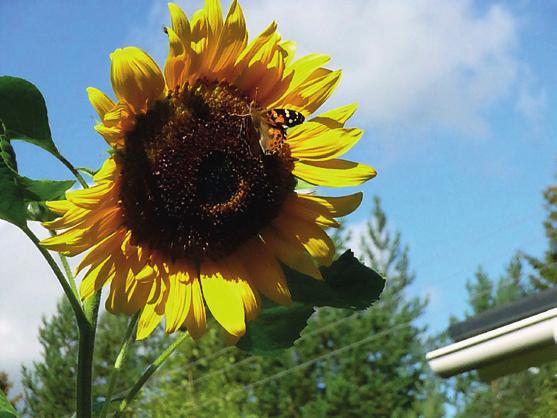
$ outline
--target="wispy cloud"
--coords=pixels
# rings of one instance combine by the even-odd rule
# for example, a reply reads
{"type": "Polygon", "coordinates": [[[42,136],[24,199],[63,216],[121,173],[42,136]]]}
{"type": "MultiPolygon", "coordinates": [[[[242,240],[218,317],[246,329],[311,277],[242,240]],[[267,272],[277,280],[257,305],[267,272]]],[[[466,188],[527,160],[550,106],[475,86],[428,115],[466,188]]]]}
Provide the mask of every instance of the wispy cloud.
{"type": "MultiPolygon", "coordinates": [[[[264,0],[255,2],[243,3],[252,37],[258,33],[273,19],[277,20],[284,38],[298,41],[299,53],[323,52],[334,56],[331,66],[344,68],[343,85],[334,96],[332,105],[358,100],[362,104],[358,117],[371,127],[392,129],[400,125],[413,128],[441,128],[472,136],[482,135],[490,128],[485,113],[500,101],[516,95],[519,62],[515,56],[517,41],[517,25],[514,17],[504,6],[495,4],[484,8],[470,0],[457,0],[450,2],[439,0],[355,0],[350,2],[335,0],[306,0],[303,5],[297,0],[264,0]]],[[[160,59],[164,58],[166,47],[162,38],[161,25],[169,21],[166,9],[161,2],[155,2],[147,23],[154,27],[137,29],[131,34],[131,40],[138,40],[160,59]],[[157,35],[147,38],[147,33],[157,35]]],[[[195,4],[182,2],[188,12],[201,5],[201,0],[195,4]]],[[[528,107],[527,97],[523,97],[521,108],[528,107]]]]}
{"type": "MultiPolygon", "coordinates": [[[[61,292],[59,284],[46,262],[28,238],[18,228],[0,220],[0,275],[2,282],[2,290],[0,294],[0,338],[3,342],[0,346],[0,369],[8,372],[12,378],[18,378],[21,364],[30,362],[38,358],[41,347],[37,338],[38,329],[42,316],[53,312],[61,292]]],[[[46,236],[46,231],[37,225],[32,225],[32,229],[42,237],[46,236]]]]}

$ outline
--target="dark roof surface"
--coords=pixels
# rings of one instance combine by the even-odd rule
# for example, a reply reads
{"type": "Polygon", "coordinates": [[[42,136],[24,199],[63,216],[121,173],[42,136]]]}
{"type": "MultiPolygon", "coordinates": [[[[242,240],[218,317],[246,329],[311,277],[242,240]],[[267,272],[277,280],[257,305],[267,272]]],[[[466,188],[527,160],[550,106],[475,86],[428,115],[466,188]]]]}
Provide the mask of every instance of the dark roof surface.
{"type": "Polygon", "coordinates": [[[557,287],[555,287],[525,298],[519,300],[504,306],[499,307],[483,312],[464,321],[453,324],[448,328],[448,332],[453,341],[457,342],[523,319],[548,310],[557,307],[557,287]]]}

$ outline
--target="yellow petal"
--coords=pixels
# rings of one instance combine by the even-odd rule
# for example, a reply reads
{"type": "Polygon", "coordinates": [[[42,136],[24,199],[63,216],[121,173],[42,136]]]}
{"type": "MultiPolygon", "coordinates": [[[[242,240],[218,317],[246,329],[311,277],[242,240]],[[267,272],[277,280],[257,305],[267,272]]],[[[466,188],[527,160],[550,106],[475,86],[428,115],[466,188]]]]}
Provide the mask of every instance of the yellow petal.
{"type": "Polygon", "coordinates": [[[349,195],[336,197],[324,196],[319,196],[308,194],[299,194],[297,198],[301,201],[311,202],[322,206],[326,208],[333,217],[342,217],[351,213],[357,209],[361,203],[363,196],[363,192],[359,192],[349,195]]]}
{"type": "Polygon", "coordinates": [[[259,239],[252,240],[245,244],[240,251],[244,266],[248,269],[250,279],[261,293],[271,300],[282,305],[287,305],[291,303],[291,295],[287,285],[283,270],[278,262],[261,241],[259,239]]]}
{"type": "Polygon", "coordinates": [[[305,81],[301,85],[290,92],[271,107],[283,107],[298,110],[306,116],[316,111],[331,95],[340,81],[341,74],[341,70],[331,71],[323,69],[318,69],[305,81]]]}
{"type": "Polygon", "coordinates": [[[355,186],[363,183],[376,176],[376,171],[372,167],[362,164],[339,159],[319,162],[296,161],[293,173],[296,177],[300,178],[307,182],[315,185],[331,187],[344,187],[355,186]]]}
{"type": "Polygon", "coordinates": [[[166,325],[165,329],[167,333],[172,333],[179,329],[182,325],[190,308],[187,303],[191,303],[191,294],[188,298],[189,289],[186,283],[192,280],[188,266],[180,264],[180,266],[176,266],[177,271],[169,275],[169,287],[170,287],[167,300],[165,306],[165,315],[166,325]]]}
{"type": "Polygon", "coordinates": [[[248,38],[244,16],[241,8],[236,0],[234,0],[231,5],[218,41],[217,49],[210,69],[214,73],[218,74],[227,70],[229,66],[233,65],[240,52],[245,48],[248,38]]]}
{"type": "Polygon", "coordinates": [[[280,37],[276,32],[277,28],[276,22],[272,22],[269,26],[248,45],[236,60],[237,71],[240,75],[247,66],[254,61],[255,56],[260,53],[260,52],[265,45],[277,43],[280,37]]]}
{"type": "Polygon", "coordinates": [[[137,327],[136,338],[137,340],[141,340],[149,336],[154,330],[162,320],[162,315],[156,312],[156,304],[147,304],[143,309],[139,318],[137,327]]]}
{"type": "Polygon", "coordinates": [[[113,180],[118,168],[114,157],[110,157],[104,162],[102,166],[99,170],[93,177],[93,181],[98,184],[105,181],[113,180]]]}
{"type": "Polygon", "coordinates": [[[189,48],[191,40],[191,30],[189,22],[186,15],[179,6],[174,3],[169,3],[168,6],[171,18],[172,29],[176,34],[182,43],[184,47],[189,48]]]}
{"type": "Polygon", "coordinates": [[[46,202],[46,205],[50,210],[59,215],[63,215],[64,214],[69,210],[73,208],[74,206],[72,203],[67,200],[60,200],[58,201],[50,201],[46,202]]]}
{"type": "Polygon", "coordinates": [[[94,209],[98,207],[105,197],[106,198],[113,190],[114,186],[114,182],[104,182],[91,187],[84,189],[73,191],[67,193],[67,199],[75,205],[85,209],[94,209]]]}
{"type": "Polygon", "coordinates": [[[191,63],[191,59],[189,54],[186,54],[186,51],[181,41],[176,33],[170,28],[166,28],[166,33],[168,34],[169,42],[169,53],[166,61],[164,70],[166,83],[169,90],[174,90],[184,83],[185,72],[188,70],[191,63]]]}
{"type": "Polygon", "coordinates": [[[124,143],[124,135],[120,127],[116,126],[108,127],[103,124],[96,124],[95,129],[105,140],[110,146],[114,148],[118,148],[123,147],[124,143]]]}
{"type": "Polygon", "coordinates": [[[223,16],[221,7],[220,0],[205,0],[204,8],[204,12],[207,18],[209,26],[209,33],[212,34],[216,38],[219,36],[223,26],[223,16]]]}
{"type": "Polygon", "coordinates": [[[322,265],[329,266],[332,262],[335,252],[335,245],[328,235],[318,226],[315,223],[306,221],[299,218],[285,216],[284,213],[281,217],[280,214],[272,223],[281,236],[291,242],[299,241],[303,245],[310,255],[316,259],[322,265]]]}
{"type": "Polygon", "coordinates": [[[294,140],[288,139],[289,146],[293,157],[301,160],[314,161],[323,161],[332,159],[338,157],[346,152],[356,144],[361,138],[364,132],[360,129],[354,128],[340,128],[336,129],[329,129],[325,132],[317,136],[311,137],[301,135],[297,136],[294,140]]]}
{"type": "Polygon", "coordinates": [[[62,229],[68,228],[76,225],[82,222],[84,219],[91,211],[72,206],[63,216],[52,221],[41,223],[44,227],[51,230],[62,229]]]}
{"type": "Polygon", "coordinates": [[[311,257],[299,242],[290,242],[281,237],[277,230],[272,227],[268,227],[261,232],[261,236],[272,253],[285,264],[295,270],[315,278],[318,279],[322,279],[322,275],[311,257]]]}
{"type": "Polygon", "coordinates": [[[152,282],[139,281],[135,280],[133,273],[128,266],[120,265],[112,281],[109,295],[106,301],[106,308],[109,312],[116,313],[122,313],[127,315],[131,315],[143,308],[147,303],[152,286],[152,282]]]}
{"type": "Polygon", "coordinates": [[[92,295],[112,279],[115,273],[115,267],[113,257],[109,257],[105,259],[91,266],[91,267],[84,277],[80,285],[80,296],[83,301],[92,295]]]}
{"type": "Polygon", "coordinates": [[[88,96],[90,101],[101,120],[104,118],[105,114],[111,110],[116,104],[104,93],[98,89],[90,86],[87,90],[88,96]]]}
{"type": "Polygon", "coordinates": [[[325,228],[332,227],[340,227],[339,223],[334,219],[327,207],[317,202],[301,198],[295,193],[291,193],[287,198],[283,204],[283,211],[290,216],[300,218],[306,221],[310,221],[325,228]]]}
{"type": "Polygon", "coordinates": [[[297,60],[288,68],[287,73],[288,75],[292,71],[293,77],[290,85],[289,92],[291,92],[302,83],[306,81],[309,76],[316,70],[329,62],[331,58],[329,56],[322,54],[309,54],[297,60]]]}
{"type": "Polygon", "coordinates": [[[236,336],[242,336],[245,332],[245,315],[242,296],[238,288],[237,277],[229,271],[229,268],[223,265],[219,266],[210,260],[202,264],[200,278],[205,300],[209,309],[219,324],[229,333],[236,336]]]}
{"type": "Polygon", "coordinates": [[[285,66],[288,67],[290,66],[296,52],[296,44],[294,41],[288,40],[287,41],[283,41],[280,43],[280,47],[284,50],[285,54],[284,53],[285,61],[285,66]]]}
{"type": "Polygon", "coordinates": [[[260,311],[260,304],[259,295],[256,289],[252,287],[251,280],[245,264],[243,264],[240,254],[236,254],[227,258],[228,262],[229,270],[236,279],[237,285],[237,289],[240,294],[243,303],[246,320],[252,320],[256,318],[260,311]]]}
{"type": "Polygon", "coordinates": [[[342,128],[346,122],[354,113],[357,109],[358,105],[356,104],[349,104],[323,113],[314,118],[309,121],[319,123],[326,126],[331,129],[342,128]]]}
{"type": "Polygon", "coordinates": [[[200,283],[198,278],[195,278],[188,286],[190,293],[191,302],[189,304],[190,308],[188,312],[184,323],[188,331],[193,338],[196,339],[200,337],[205,333],[206,325],[206,313],[200,283]]]}
{"type": "Polygon", "coordinates": [[[74,256],[90,248],[97,243],[112,234],[121,226],[122,222],[121,215],[119,207],[110,207],[97,213],[95,217],[85,220],[82,225],[66,231],[59,235],[51,237],[41,241],[41,245],[54,251],[57,251],[69,256],[74,256]]]}
{"type": "Polygon", "coordinates": [[[79,274],[84,268],[88,266],[97,264],[110,255],[119,250],[119,248],[121,245],[123,236],[125,234],[123,230],[118,230],[113,234],[106,238],[98,244],[93,248],[87,254],[81,261],[76,269],[76,274],[79,274]]]}
{"type": "Polygon", "coordinates": [[[110,56],[112,61],[111,70],[111,80],[114,91],[119,100],[127,103],[131,106],[132,110],[138,113],[146,110],[149,105],[163,95],[165,84],[162,74],[159,68],[152,58],[139,48],[133,47],[128,47],[115,50],[110,56]]]}

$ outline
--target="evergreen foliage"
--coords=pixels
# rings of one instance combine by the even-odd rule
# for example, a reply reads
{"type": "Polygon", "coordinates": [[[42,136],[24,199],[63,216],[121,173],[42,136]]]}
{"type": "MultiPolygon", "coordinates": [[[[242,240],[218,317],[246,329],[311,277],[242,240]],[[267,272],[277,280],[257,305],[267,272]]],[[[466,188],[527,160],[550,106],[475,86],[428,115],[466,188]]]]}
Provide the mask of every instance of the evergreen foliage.
{"type": "MultiPolygon", "coordinates": [[[[402,245],[400,234],[389,232],[387,218],[377,198],[372,215],[361,238],[362,261],[376,269],[387,277],[387,285],[380,302],[367,311],[359,312],[328,308],[319,308],[293,348],[273,357],[253,357],[235,347],[223,347],[224,338],[216,323],[210,321],[208,333],[198,341],[187,340],[152,379],[129,411],[127,416],[152,418],[209,417],[367,417],[435,418],[444,416],[444,397],[436,380],[432,380],[424,360],[426,343],[423,329],[414,323],[424,310],[427,300],[407,296],[407,291],[415,277],[410,270],[408,248],[402,245]]],[[[48,418],[70,416],[73,404],[77,336],[70,307],[62,301],[55,316],[42,322],[40,340],[44,350],[43,359],[24,371],[26,411],[29,415],[48,418]]],[[[118,351],[127,322],[125,318],[103,314],[98,327],[95,366],[95,397],[98,402],[106,392],[108,375],[118,351]]],[[[172,340],[160,328],[146,341],[133,343],[127,356],[116,394],[130,387],[147,363],[172,340]]],[[[350,232],[342,229],[334,235],[340,254],[344,249],[350,232]]]]}
{"type": "Polygon", "coordinates": [[[535,272],[530,275],[530,281],[534,287],[541,290],[557,285],[557,186],[550,186],[544,191],[545,206],[547,214],[544,224],[545,233],[548,240],[548,247],[542,258],[537,258],[525,253],[525,257],[533,268],[535,272]]]}
{"type": "MultiPolygon", "coordinates": [[[[388,232],[386,216],[376,198],[374,210],[362,238],[363,261],[387,276],[387,285],[379,303],[367,311],[361,313],[329,308],[321,308],[313,315],[308,326],[294,347],[278,357],[251,358],[233,347],[217,357],[210,356],[223,344],[218,332],[212,331],[198,342],[188,341],[158,376],[156,383],[150,385],[144,407],[148,416],[203,417],[321,417],[328,416],[351,417],[440,417],[444,415],[443,405],[444,399],[436,383],[427,383],[428,372],[424,363],[423,329],[412,323],[422,314],[427,302],[418,298],[408,298],[405,294],[414,277],[409,268],[408,248],[401,246],[400,234],[388,232]]],[[[345,247],[347,232],[343,230],[334,235],[340,253],[345,247]]]]}

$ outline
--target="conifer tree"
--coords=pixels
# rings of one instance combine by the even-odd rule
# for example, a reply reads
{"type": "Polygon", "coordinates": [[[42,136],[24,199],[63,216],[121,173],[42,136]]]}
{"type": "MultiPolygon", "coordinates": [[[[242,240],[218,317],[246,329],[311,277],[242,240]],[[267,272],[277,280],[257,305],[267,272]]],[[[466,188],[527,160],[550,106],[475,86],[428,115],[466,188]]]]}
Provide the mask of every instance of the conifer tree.
{"type": "MultiPolygon", "coordinates": [[[[24,389],[24,412],[32,417],[57,418],[70,416],[74,413],[75,395],[74,385],[77,361],[77,351],[78,337],[72,310],[65,298],[58,303],[56,311],[52,317],[43,319],[39,331],[39,341],[42,347],[42,359],[33,363],[31,367],[22,366],[22,381],[24,389]]],[[[100,318],[97,332],[94,362],[94,401],[99,409],[108,388],[108,380],[128,322],[128,317],[103,314],[100,318]]],[[[156,338],[144,343],[132,344],[128,352],[126,366],[122,372],[115,391],[116,394],[128,389],[139,376],[155,349],[156,338]]],[[[134,410],[130,409],[127,416],[134,416],[134,410]]]]}
{"type": "Polygon", "coordinates": [[[530,281],[534,287],[541,290],[557,285],[557,186],[549,186],[544,193],[545,206],[547,214],[544,223],[545,232],[548,242],[548,246],[542,258],[538,258],[527,254],[524,255],[534,269],[534,273],[530,275],[530,281]]]}
{"type": "MultiPolygon", "coordinates": [[[[531,417],[536,406],[535,400],[540,394],[541,383],[550,372],[553,366],[549,364],[536,369],[537,373],[527,370],[497,379],[489,383],[482,383],[475,372],[467,373],[452,379],[453,393],[453,402],[457,410],[456,418],[470,418],[481,417],[490,418],[507,417],[524,418],[531,417]]],[[[531,293],[531,287],[524,271],[522,258],[517,253],[508,263],[503,274],[496,280],[492,279],[481,267],[477,270],[474,281],[467,282],[468,300],[471,309],[466,316],[470,317],[492,308],[499,307],[520,299],[531,293]]]]}
{"type": "MultiPolygon", "coordinates": [[[[216,331],[204,336],[198,343],[188,342],[171,360],[169,367],[158,376],[156,383],[150,385],[147,409],[153,417],[171,416],[176,417],[315,417],[328,416],[351,417],[442,417],[444,399],[437,385],[427,382],[428,372],[424,364],[423,329],[413,323],[424,311],[426,300],[405,296],[405,291],[415,278],[410,270],[408,249],[402,246],[400,234],[389,232],[385,214],[376,198],[373,212],[362,238],[363,260],[387,276],[387,286],[379,303],[367,311],[360,313],[328,308],[318,309],[295,346],[277,357],[249,358],[239,350],[232,348],[215,357],[210,354],[222,347],[222,340],[216,331]]],[[[340,250],[345,244],[347,233],[342,231],[334,236],[340,250]]]]}

